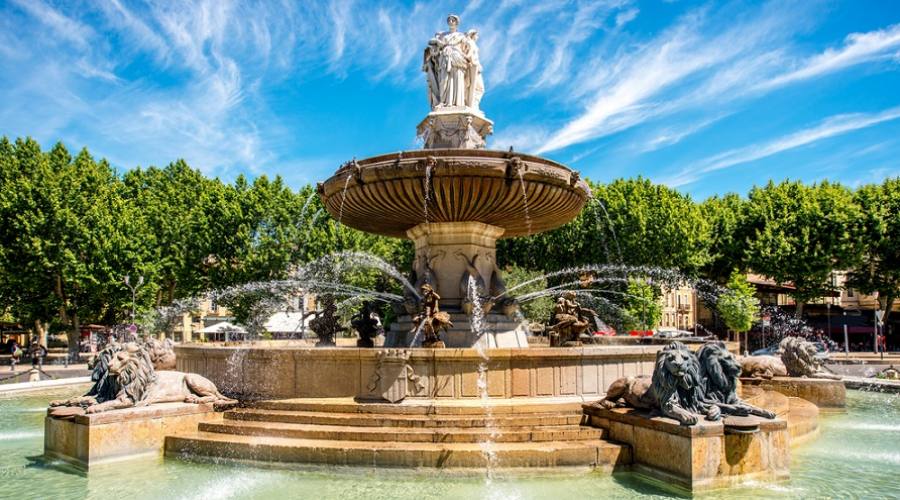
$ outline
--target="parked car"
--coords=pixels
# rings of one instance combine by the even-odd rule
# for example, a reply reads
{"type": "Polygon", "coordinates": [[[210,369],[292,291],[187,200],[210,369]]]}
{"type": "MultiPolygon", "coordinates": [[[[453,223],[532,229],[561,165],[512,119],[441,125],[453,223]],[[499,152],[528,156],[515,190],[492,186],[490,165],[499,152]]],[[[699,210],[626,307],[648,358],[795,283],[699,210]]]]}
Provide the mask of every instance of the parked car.
{"type": "Polygon", "coordinates": [[[672,329],[665,330],[660,330],[655,333],[655,336],[659,338],[677,338],[690,337],[694,336],[694,333],[689,331],[684,330],[672,329]]]}

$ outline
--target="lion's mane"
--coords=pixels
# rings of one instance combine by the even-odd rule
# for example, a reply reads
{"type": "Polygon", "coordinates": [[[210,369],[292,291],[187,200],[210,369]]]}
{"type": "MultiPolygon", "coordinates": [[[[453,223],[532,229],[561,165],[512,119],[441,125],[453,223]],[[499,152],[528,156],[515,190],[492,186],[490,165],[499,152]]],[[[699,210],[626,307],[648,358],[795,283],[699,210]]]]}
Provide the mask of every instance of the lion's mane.
{"type": "Polygon", "coordinates": [[[145,397],[148,389],[157,379],[152,361],[146,349],[141,349],[137,344],[128,344],[123,351],[116,354],[116,358],[111,363],[111,368],[115,368],[115,374],[109,374],[114,378],[121,389],[119,395],[123,393],[135,403],[142,401],[145,397]]]}
{"type": "Polygon", "coordinates": [[[705,343],[698,352],[698,358],[705,390],[706,397],[716,402],[723,403],[733,403],[739,400],[736,393],[738,378],[741,372],[741,365],[727,349],[724,343],[720,341],[705,343]]]}
{"type": "Polygon", "coordinates": [[[664,347],[658,354],[651,382],[651,389],[656,399],[657,404],[661,407],[674,398],[676,405],[690,412],[698,414],[706,414],[706,408],[703,403],[703,388],[700,373],[700,367],[696,357],[686,345],[676,341],[664,347]],[[671,361],[674,357],[681,355],[685,367],[683,376],[678,376],[669,369],[667,361],[671,361]]]}
{"type": "Polygon", "coordinates": [[[821,371],[821,364],[815,357],[816,349],[814,344],[799,337],[793,336],[783,338],[779,345],[781,356],[790,376],[797,377],[812,377],[821,371]]]}

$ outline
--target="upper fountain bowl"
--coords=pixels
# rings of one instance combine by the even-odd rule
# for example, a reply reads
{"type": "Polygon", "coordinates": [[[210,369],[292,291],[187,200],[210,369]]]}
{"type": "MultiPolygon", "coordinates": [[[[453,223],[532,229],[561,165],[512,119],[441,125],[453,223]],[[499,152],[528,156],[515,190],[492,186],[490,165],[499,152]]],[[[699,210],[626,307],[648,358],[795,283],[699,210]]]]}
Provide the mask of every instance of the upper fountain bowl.
{"type": "Polygon", "coordinates": [[[329,213],[342,223],[359,230],[394,237],[407,237],[408,230],[422,223],[479,222],[505,229],[501,237],[513,237],[539,233],[559,227],[576,217],[590,196],[590,188],[578,173],[561,164],[539,157],[519,153],[476,149],[427,149],[401,152],[352,161],[344,165],[329,179],[318,185],[318,192],[329,213]]]}

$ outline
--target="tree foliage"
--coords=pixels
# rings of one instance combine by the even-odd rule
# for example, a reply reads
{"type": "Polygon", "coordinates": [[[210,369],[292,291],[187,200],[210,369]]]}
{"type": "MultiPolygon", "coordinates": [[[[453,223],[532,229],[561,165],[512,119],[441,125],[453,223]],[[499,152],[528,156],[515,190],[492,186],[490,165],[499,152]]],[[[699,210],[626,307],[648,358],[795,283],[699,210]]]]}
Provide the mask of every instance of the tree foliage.
{"type": "Polygon", "coordinates": [[[734,269],[726,286],[726,290],[718,299],[716,306],[721,318],[729,329],[738,333],[749,331],[759,315],[759,301],[756,297],[754,287],[747,281],[745,273],[734,269]]]}
{"type": "Polygon", "coordinates": [[[689,273],[696,273],[707,261],[708,224],[699,208],[688,196],[666,186],[654,184],[647,179],[639,177],[634,179],[621,179],[605,185],[591,183],[594,197],[574,220],[556,230],[529,237],[498,241],[498,257],[502,262],[518,265],[529,269],[558,270],[573,266],[605,263],[673,268],[689,273]]]}
{"type": "Polygon", "coordinates": [[[866,294],[878,294],[881,309],[885,311],[884,322],[889,317],[894,302],[900,293],[900,178],[887,179],[880,185],[864,185],[855,192],[855,200],[861,211],[859,260],[849,273],[847,285],[857,289],[866,294]]]}
{"type": "Polygon", "coordinates": [[[861,216],[860,209],[854,202],[852,193],[842,185],[826,182],[810,185],[794,181],[786,181],[779,184],[770,182],[765,186],[752,189],[746,207],[746,257],[749,268],[780,283],[792,283],[797,288],[793,295],[798,304],[798,315],[802,314],[802,305],[811,299],[823,296],[835,290],[830,274],[836,269],[844,269],[853,265],[859,257],[859,235],[856,229],[861,216]]]}
{"type": "Polygon", "coordinates": [[[661,291],[659,287],[644,279],[630,278],[628,282],[626,294],[623,301],[624,325],[627,330],[650,330],[657,327],[662,317],[661,291]]]}

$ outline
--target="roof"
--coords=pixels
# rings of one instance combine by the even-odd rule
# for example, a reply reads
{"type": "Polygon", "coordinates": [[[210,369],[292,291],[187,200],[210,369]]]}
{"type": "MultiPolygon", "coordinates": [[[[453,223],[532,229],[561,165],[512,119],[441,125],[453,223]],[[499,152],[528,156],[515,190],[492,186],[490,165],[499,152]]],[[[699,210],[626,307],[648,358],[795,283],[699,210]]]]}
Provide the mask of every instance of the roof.
{"type": "Polygon", "coordinates": [[[292,333],[304,330],[304,325],[303,314],[300,312],[278,312],[271,316],[264,326],[267,331],[273,333],[292,333]]]}
{"type": "Polygon", "coordinates": [[[247,333],[245,329],[239,326],[233,324],[229,322],[220,322],[206,327],[200,330],[201,333],[222,333],[226,332],[241,333],[247,333]]]}

